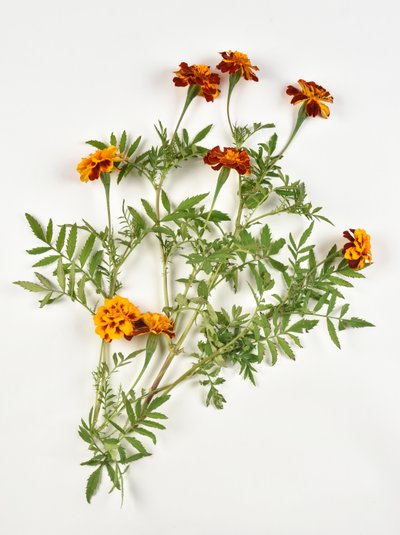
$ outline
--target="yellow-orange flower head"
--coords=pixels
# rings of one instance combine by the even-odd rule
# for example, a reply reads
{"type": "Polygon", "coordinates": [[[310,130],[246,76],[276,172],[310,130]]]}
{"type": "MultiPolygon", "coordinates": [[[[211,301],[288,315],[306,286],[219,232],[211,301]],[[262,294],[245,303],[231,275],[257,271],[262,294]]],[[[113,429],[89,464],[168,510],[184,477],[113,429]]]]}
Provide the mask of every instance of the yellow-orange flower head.
{"type": "Polygon", "coordinates": [[[80,175],[80,180],[83,182],[94,181],[100,177],[101,172],[109,172],[113,171],[115,162],[118,162],[123,160],[122,154],[118,153],[118,148],[115,146],[111,146],[104,149],[98,150],[87,157],[82,159],[80,163],[78,164],[76,169],[80,175]]]}
{"type": "Polygon", "coordinates": [[[162,314],[156,313],[145,313],[142,317],[143,322],[147,328],[147,332],[150,332],[157,335],[162,334],[167,337],[171,339],[175,337],[175,333],[173,329],[173,324],[167,316],[162,314]]]}
{"type": "Polygon", "coordinates": [[[209,165],[215,170],[219,170],[223,167],[227,167],[236,170],[241,175],[247,175],[251,173],[250,159],[246,150],[232,147],[225,147],[222,151],[219,146],[216,146],[205,155],[203,159],[205,163],[209,165]]]}
{"type": "Polygon", "coordinates": [[[219,96],[220,92],[219,88],[220,78],[218,74],[211,72],[210,67],[202,64],[189,66],[186,62],[181,62],[179,70],[173,73],[177,75],[173,79],[174,84],[178,87],[193,86],[199,86],[200,89],[198,95],[204,97],[207,102],[211,102],[219,96]]]}
{"type": "Polygon", "coordinates": [[[327,105],[323,104],[323,102],[333,103],[333,97],[326,89],[312,81],[308,82],[301,79],[297,81],[301,87],[301,90],[291,85],[288,86],[286,92],[288,95],[293,96],[291,103],[296,104],[302,102],[306,102],[305,109],[307,115],[315,117],[315,116],[319,115],[324,118],[328,118],[330,114],[330,111],[327,105]]]}
{"type": "Polygon", "coordinates": [[[257,66],[252,65],[250,60],[246,54],[236,51],[229,51],[225,52],[220,52],[223,60],[215,67],[225,73],[234,74],[240,70],[242,71],[242,76],[245,80],[249,80],[258,81],[258,79],[254,72],[259,70],[257,66]]]}
{"type": "Polygon", "coordinates": [[[353,269],[360,269],[364,267],[366,262],[371,262],[372,260],[370,237],[364,229],[351,229],[348,231],[344,231],[343,236],[350,241],[344,245],[342,252],[344,257],[348,262],[349,267],[353,269]]]}
{"type": "Polygon", "coordinates": [[[134,324],[141,318],[141,314],[138,308],[134,305],[126,298],[120,297],[118,295],[110,299],[106,299],[103,306],[99,307],[97,312],[93,318],[96,327],[95,332],[107,342],[124,337],[128,339],[132,338],[134,331],[134,324]]]}

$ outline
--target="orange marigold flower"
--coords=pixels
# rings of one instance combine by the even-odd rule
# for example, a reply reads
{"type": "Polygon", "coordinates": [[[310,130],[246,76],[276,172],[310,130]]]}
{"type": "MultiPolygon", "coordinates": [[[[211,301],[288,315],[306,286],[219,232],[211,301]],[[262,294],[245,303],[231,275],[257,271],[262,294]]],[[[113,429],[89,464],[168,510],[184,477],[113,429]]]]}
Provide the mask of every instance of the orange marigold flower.
{"type": "Polygon", "coordinates": [[[250,159],[246,150],[232,147],[225,147],[222,151],[219,146],[216,146],[205,155],[203,159],[206,164],[211,165],[213,170],[219,170],[223,167],[227,167],[236,170],[241,175],[247,175],[251,173],[250,159]]]}
{"type": "Polygon", "coordinates": [[[117,152],[118,148],[115,146],[111,146],[104,149],[98,150],[87,157],[82,159],[80,163],[78,164],[76,169],[80,175],[80,180],[83,182],[93,181],[99,178],[101,172],[111,172],[114,168],[114,163],[124,160],[121,154],[117,152]]]}
{"type": "Polygon", "coordinates": [[[95,332],[107,342],[124,337],[130,340],[134,334],[134,323],[141,318],[141,314],[138,308],[134,305],[126,298],[121,297],[117,296],[105,300],[104,305],[99,308],[93,319],[96,327],[95,332]]]}
{"type": "Polygon", "coordinates": [[[319,115],[324,118],[328,118],[330,114],[330,111],[327,105],[323,104],[323,102],[333,103],[333,97],[326,89],[312,81],[308,82],[301,79],[297,81],[301,87],[301,90],[291,85],[288,86],[286,92],[288,95],[293,96],[291,103],[294,104],[305,101],[306,105],[305,109],[308,116],[315,116],[319,115]]]}
{"type": "Polygon", "coordinates": [[[218,74],[211,72],[210,67],[202,64],[189,66],[186,62],[181,62],[179,70],[173,73],[177,75],[173,79],[174,84],[179,87],[198,85],[200,89],[198,95],[203,96],[206,100],[208,102],[212,101],[219,96],[220,92],[219,88],[220,78],[218,74]]]}
{"type": "Polygon", "coordinates": [[[259,70],[258,67],[251,64],[250,60],[246,54],[236,51],[229,51],[227,52],[220,52],[223,60],[215,67],[225,73],[234,74],[240,70],[241,70],[243,78],[246,80],[258,81],[258,79],[254,72],[259,70]]]}
{"type": "Polygon", "coordinates": [[[364,267],[366,262],[371,262],[372,260],[370,237],[364,229],[351,229],[348,231],[344,231],[343,236],[350,241],[345,244],[342,250],[345,259],[347,259],[349,267],[353,269],[360,269],[364,267]]]}
{"type": "Polygon", "coordinates": [[[173,324],[167,316],[162,314],[156,313],[144,313],[141,319],[147,328],[146,332],[150,332],[157,335],[162,334],[169,338],[175,338],[175,333],[173,329],[173,324]]]}

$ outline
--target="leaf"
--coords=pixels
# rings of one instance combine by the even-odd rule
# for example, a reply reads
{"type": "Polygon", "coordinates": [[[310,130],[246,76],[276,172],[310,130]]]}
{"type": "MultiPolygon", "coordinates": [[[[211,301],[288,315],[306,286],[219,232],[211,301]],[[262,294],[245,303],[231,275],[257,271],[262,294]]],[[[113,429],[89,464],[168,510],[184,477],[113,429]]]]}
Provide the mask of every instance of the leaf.
{"type": "Polygon", "coordinates": [[[277,361],[278,353],[276,345],[270,340],[267,340],[268,347],[271,354],[271,361],[272,365],[275,365],[277,361]]]}
{"type": "Polygon", "coordinates": [[[333,284],[336,285],[347,287],[353,287],[353,284],[348,281],[335,276],[330,276],[327,280],[333,284]]]}
{"type": "Polygon", "coordinates": [[[121,136],[119,145],[119,149],[121,153],[123,153],[125,149],[127,137],[126,131],[124,130],[121,136]]]}
{"type": "Polygon", "coordinates": [[[350,318],[343,319],[340,321],[340,325],[339,330],[343,330],[349,328],[360,328],[371,327],[375,327],[375,325],[367,321],[357,317],[352,317],[350,318]]]}
{"type": "Polygon", "coordinates": [[[365,278],[365,275],[364,275],[358,271],[347,267],[344,268],[339,270],[338,273],[341,275],[351,278],[365,278]]]}
{"type": "Polygon", "coordinates": [[[142,204],[148,216],[156,223],[158,222],[158,219],[156,214],[154,210],[148,201],[144,199],[141,199],[142,204]]]}
{"type": "Polygon", "coordinates": [[[135,432],[136,432],[151,439],[154,444],[156,444],[156,437],[153,433],[148,430],[143,428],[137,427],[136,429],[135,427],[135,432]]]}
{"type": "Polygon", "coordinates": [[[142,422],[142,426],[143,425],[150,427],[156,428],[161,430],[165,430],[166,428],[165,426],[157,422],[149,421],[150,420],[146,420],[142,422]]]}
{"type": "Polygon", "coordinates": [[[270,255],[274,255],[278,253],[285,244],[286,242],[284,238],[280,238],[272,243],[270,247],[269,252],[270,255]]]}
{"type": "Polygon", "coordinates": [[[131,215],[137,224],[141,229],[145,229],[146,227],[146,222],[134,208],[130,206],[128,206],[128,209],[131,215]]]}
{"type": "Polygon", "coordinates": [[[149,411],[153,411],[157,408],[159,407],[170,399],[170,395],[164,394],[166,395],[161,395],[153,399],[149,405],[149,411]]]}
{"type": "Polygon", "coordinates": [[[47,226],[46,231],[46,240],[49,244],[51,242],[53,235],[53,224],[52,219],[50,219],[47,226]]]}
{"type": "Polygon", "coordinates": [[[93,256],[89,264],[89,273],[92,277],[93,276],[97,268],[101,262],[103,254],[103,250],[98,250],[93,256]]]}
{"type": "Polygon", "coordinates": [[[280,262],[275,260],[272,258],[268,258],[268,260],[272,267],[279,271],[283,272],[286,271],[287,267],[288,266],[286,266],[280,262]]]}
{"type": "Polygon", "coordinates": [[[171,207],[170,202],[166,193],[163,189],[161,193],[161,195],[162,203],[165,209],[169,214],[171,210],[171,207]]]}
{"type": "Polygon", "coordinates": [[[26,250],[27,253],[31,255],[35,255],[42,254],[51,250],[51,247],[37,247],[35,248],[34,248],[26,250]]]}
{"type": "Polygon", "coordinates": [[[341,349],[340,341],[339,341],[335,327],[332,321],[328,318],[327,319],[327,326],[330,337],[334,344],[340,349],[341,349]]]}
{"type": "Polygon", "coordinates": [[[26,212],[25,216],[33,233],[38,239],[42,241],[46,241],[45,235],[43,230],[39,222],[31,215],[27,213],[26,212]]]}
{"type": "Polygon", "coordinates": [[[112,132],[110,136],[110,141],[111,145],[116,146],[117,144],[117,140],[115,134],[112,132]]]}
{"type": "Polygon", "coordinates": [[[295,355],[289,344],[285,339],[281,337],[277,337],[277,340],[279,345],[282,350],[290,359],[295,360],[295,355]]]}
{"type": "Polygon", "coordinates": [[[101,150],[107,148],[107,144],[104,143],[100,141],[96,140],[88,140],[90,141],[86,141],[86,144],[90,145],[96,148],[101,150]]]}
{"type": "Polygon", "coordinates": [[[56,244],[56,249],[60,252],[64,246],[66,233],[66,225],[62,225],[60,229],[60,230],[56,244]]]}
{"type": "Polygon", "coordinates": [[[305,331],[307,332],[312,329],[318,324],[318,320],[313,320],[301,319],[301,320],[291,325],[287,330],[288,331],[294,332],[301,333],[305,331]]]}
{"type": "Polygon", "coordinates": [[[137,149],[139,145],[141,140],[141,136],[139,136],[131,145],[127,153],[127,156],[128,158],[133,155],[136,150],[137,149]]]}
{"type": "Polygon", "coordinates": [[[52,282],[40,273],[36,272],[35,271],[35,275],[38,279],[41,284],[46,288],[50,290],[54,290],[54,288],[52,282]]]}
{"type": "Polygon", "coordinates": [[[67,242],[67,246],[66,250],[67,252],[67,256],[71,259],[75,251],[77,240],[77,225],[75,224],[71,227],[67,242]]]}
{"type": "Polygon", "coordinates": [[[85,267],[84,266],[93,248],[96,238],[95,234],[90,234],[83,247],[80,254],[79,259],[79,260],[81,267],[85,267]]]}
{"type": "Polygon", "coordinates": [[[213,124],[211,124],[199,131],[196,135],[193,140],[192,143],[195,144],[199,142],[206,137],[212,128],[213,126],[213,124]]]}
{"type": "Polygon", "coordinates": [[[260,235],[261,243],[265,248],[268,248],[269,247],[271,243],[272,237],[270,229],[268,225],[265,225],[262,230],[260,235]]]}
{"type": "Polygon", "coordinates": [[[37,262],[38,263],[33,264],[33,267],[40,267],[48,265],[58,260],[59,256],[57,255],[52,255],[44,258],[37,262]]]}
{"type": "Polygon", "coordinates": [[[99,484],[102,467],[101,465],[100,467],[95,470],[89,477],[87,481],[86,490],[86,498],[88,503],[90,503],[92,497],[96,491],[99,484]]]}
{"type": "Polygon", "coordinates": [[[36,283],[31,282],[27,281],[16,281],[12,284],[20,285],[19,286],[29,291],[34,292],[43,292],[48,291],[48,289],[41,286],[36,283]]]}
{"type": "Polygon", "coordinates": [[[312,222],[309,226],[303,233],[300,239],[298,246],[299,249],[306,243],[312,232],[314,226],[314,222],[312,222]]]}
{"type": "Polygon", "coordinates": [[[222,168],[219,173],[216,187],[215,192],[215,198],[219,193],[229,176],[230,172],[230,168],[226,167],[222,167],[222,168]]]}
{"type": "Polygon", "coordinates": [[[207,197],[210,193],[203,193],[205,194],[200,194],[186,199],[179,204],[176,209],[177,212],[187,210],[194,207],[197,204],[207,197]]]}
{"type": "Polygon", "coordinates": [[[137,439],[133,437],[125,436],[125,440],[127,441],[135,448],[141,453],[146,456],[150,455],[150,454],[146,449],[142,443],[137,439]]]}
{"type": "Polygon", "coordinates": [[[275,132],[270,138],[268,144],[268,152],[270,156],[275,150],[277,143],[278,136],[275,132]]]}
{"type": "Polygon", "coordinates": [[[61,257],[60,256],[58,260],[57,271],[57,280],[60,287],[63,291],[65,291],[66,283],[65,278],[65,274],[61,257]]]}
{"type": "Polygon", "coordinates": [[[198,284],[197,293],[198,291],[198,296],[207,299],[208,295],[208,287],[205,281],[203,280],[198,284]]]}
{"type": "Polygon", "coordinates": [[[87,276],[83,275],[79,282],[77,286],[77,297],[84,305],[87,302],[85,292],[86,277],[87,276]]]}
{"type": "Polygon", "coordinates": [[[129,400],[124,392],[122,392],[122,396],[124,404],[129,420],[132,425],[135,425],[137,420],[136,419],[132,406],[129,400]]]}
{"type": "Polygon", "coordinates": [[[120,490],[120,484],[117,472],[113,469],[111,465],[107,463],[106,465],[105,465],[110,479],[112,484],[119,490],[120,490]]]}

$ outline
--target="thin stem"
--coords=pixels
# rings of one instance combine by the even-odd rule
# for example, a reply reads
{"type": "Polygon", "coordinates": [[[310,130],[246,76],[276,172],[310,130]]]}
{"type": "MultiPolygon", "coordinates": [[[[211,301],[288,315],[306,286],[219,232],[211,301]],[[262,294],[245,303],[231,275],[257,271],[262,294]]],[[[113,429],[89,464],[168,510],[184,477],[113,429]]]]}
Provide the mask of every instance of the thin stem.
{"type": "Polygon", "coordinates": [[[280,159],[283,155],[295,137],[301,126],[307,117],[307,115],[305,109],[305,104],[302,104],[299,110],[296,122],[292,132],[287,142],[278,154],[272,159],[274,163],[280,159]]]}

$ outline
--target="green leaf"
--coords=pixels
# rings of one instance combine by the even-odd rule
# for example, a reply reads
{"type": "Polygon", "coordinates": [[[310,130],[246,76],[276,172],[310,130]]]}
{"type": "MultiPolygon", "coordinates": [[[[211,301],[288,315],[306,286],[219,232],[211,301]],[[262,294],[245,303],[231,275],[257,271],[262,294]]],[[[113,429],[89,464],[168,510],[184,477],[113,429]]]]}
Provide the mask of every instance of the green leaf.
{"type": "Polygon", "coordinates": [[[148,216],[156,223],[158,222],[157,216],[154,210],[148,201],[144,199],[141,199],[142,204],[148,216]]]}
{"type": "Polygon", "coordinates": [[[111,145],[116,146],[117,144],[117,140],[115,134],[112,132],[110,136],[110,143],[111,145]]]}
{"type": "Polygon", "coordinates": [[[261,243],[265,248],[268,248],[270,246],[272,239],[272,237],[270,229],[268,225],[265,225],[262,230],[260,235],[261,243]]]}
{"type": "Polygon", "coordinates": [[[341,349],[340,341],[339,341],[335,327],[332,321],[328,318],[327,319],[327,326],[330,337],[334,344],[340,349],[341,349]]]}
{"type": "Polygon", "coordinates": [[[54,290],[54,288],[52,282],[40,273],[36,272],[35,271],[35,275],[38,279],[41,284],[46,288],[50,290],[54,290]]]}
{"type": "Polygon", "coordinates": [[[89,264],[89,273],[92,277],[93,276],[97,268],[101,262],[103,254],[103,250],[98,250],[93,256],[89,264]]]}
{"type": "Polygon", "coordinates": [[[119,149],[121,153],[123,153],[125,149],[127,137],[126,131],[124,130],[121,136],[119,145],[119,149]]]}
{"type": "Polygon", "coordinates": [[[146,456],[150,455],[150,454],[146,449],[142,443],[137,439],[133,437],[128,436],[124,436],[125,440],[127,441],[136,449],[141,453],[146,456]]]}
{"type": "Polygon", "coordinates": [[[150,420],[146,420],[142,422],[142,426],[143,425],[150,427],[155,428],[162,430],[165,430],[166,428],[165,426],[157,422],[149,421],[150,420]]]}
{"type": "Polygon", "coordinates": [[[358,271],[347,267],[341,269],[337,272],[341,275],[351,278],[365,278],[365,275],[364,275],[358,271]]]}
{"type": "Polygon", "coordinates": [[[371,327],[375,327],[375,325],[367,321],[357,317],[352,317],[350,318],[343,319],[340,321],[340,325],[339,330],[343,330],[349,328],[360,328],[371,327]]]}
{"type": "Polygon", "coordinates": [[[104,143],[100,141],[96,140],[88,140],[90,141],[86,141],[86,144],[90,145],[100,150],[107,148],[107,144],[104,143]]]}
{"type": "Polygon", "coordinates": [[[139,136],[131,145],[127,153],[127,156],[128,158],[134,154],[134,153],[137,149],[139,145],[141,140],[141,136],[139,136]]]}
{"type": "Polygon", "coordinates": [[[107,463],[106,465],[105,465],[111,482],[119,491],[120,489],[120,484],[117,472],[113,469],[111,465],[107,463]]]}
{"type": "Polygon", "coordinates": [[[277,337],[277,341],[279,345],[282,350],[290,359],[295,360],[295,355],[289,344],[285,339],[281,337],[277,337]]]}
{"type": "Polygon", "coordinates": [[[27,213],[26,212],[25,216],[33,233],[39,240],[47,242],[45,237],[44,232],[39,222],[31,215],[27,213]]]}
{"type": "Polygon", "coordinates": [[[27,281],[16,281],[12,284],[20,285],[19,286],[29,291],[34,292],[46,292],[49,290],[35,283],[27,281]]]}
{"type": "Polygon", "coordinates": [[[165,209],[169,214],[171,210],[171,207],[170,202],[166,193],[163,189],[161,193],[161,195],[162,203],[165,209]]]}
{"type": "Polygon", "coordinates": [[[278,261],[273,259],[274,258],[268,258],[268,260],[272,267],[279,271],[283,272],[286,271],[287,267],[285,265],[278,261]]]}
{"type": "Polygon", "coordinates": [[[66,234],[66,225],[62,225],[60,229],[60,230],[56,244],[56,249],[60,252],[64,246],[66,234]]]}
{"type": "Polygon", "coordinates": [[[86,490],[86,498],[88,503],[90,503],[92,497],[96,491],[99,485],[102,466],[101,466],[95,470],[89,477],[87,481],[86,490]]]}
{"type": "Polygon", "coordinates": [[[36,255],[45,253],[51,250],[51,247],[37,247],[35,248],[34,248],[26,250],[27,253],[31,255],[36,255]]]}
{"type": "Polygon", "coordinates": [[[58,260],[59,256],[57,255],[53,255],[45,257],[33,265],[33,267],[40,267],[48,265],[58,260]]]}
{"type": "Polygon", "coordinates": [[[135,425],[137,420],[136,419],[132,406],[129,400],[124,392],[122,392],[122,396],[124,404],[129,420],[132,425],[135,425]]]}
{"type": "Polygon", "coordinates": [[[348,281],[335,276],[330,276],[327,280],[333,284],[335,285],[347,287],[353,287],[353,284],[348,281]]]}
{"type": "Polygon", "coordinates": [[[165,414],[158,412],[149,412],[151,413],[147,413],[146,415],[148,418],[159,419],[168,419],[168,418],[165,414]]]}
{"type": "Polygon", "coordinates": [[[286,243],[284,238],[280,238],[272,243],[270,247],[269,252],[270,255],[274,255],[278,253],[285,244],[286,243]]]}
{"type": "Polygon", "coordinates": [[[53,224],[52,219],[50,219],[47,226],[46,231],[46,240],[49,244],[51,242],[53,235],[53,224]]]}
{"type": "Polygon", "coordinates": [[[135,432],[147,437],[151,439],[154,444],[156,444],[156,437],[153,433],[146,429],[140,427],[136,427],[138,428],[135,428],[135,432]]]}
{"type": "Polygon", "coordinates": [[[58,260],[57,271],[57,277],[58,283],[60,287],[63,291],[65,291],[66,283],[65,278],[65,274],[61,257],[60,256],[58,260]]]}
{"type": "Polygon", "coordinates": [[[166,395],[161,395],[153,399],[149,405],[149,411],[153,411],[157,408],[159,407],[170,399],[170,395],[164,394],[166,395]]]}
{"type": "Polygon", "coordinates": [[[186,199],[179,204],[176,209],[177,212],[187,210],[194,207],[197,204],[207,197],[210,193],[203,193],[205,194],[200,194],[186,199]]]}
{"type": "Polygon", "coordinates": [[[214,125],[210,124],[199,132],[196,135],[193,140],[192,143],[195,144],[199,142],[205,138],[208,134],[214,125]]]}
{"type": "Polygon", "coordinates": [[[79,282],[77,286],[77,298],[84,304],[88,303],[87,302],[85,291],[86,277],[87,276],[83,275],[79,282]]]}
{"type": "Polygon", "coordinates": [[[79,259],[79,261],[82,268],[85,264],[92,251],[96,238],[95,234],[90,234],[83,247],[80,254],[79,259]]]}
{"type": "Polygon", "coordinates": [[[302,319],[301,320],[291,325],[286,331],[301,333],[305,331],[307,332],[312,329],[318,324],[318,320],[314,320],[302,319]]]}
{"type": "Polygon", "coordinates": [[[203,280],[198,284],[197,293],[198,291],[198,296],[207,299],[208,295],[208,287],[205,281],[203,280]]]}
{"type": "Polygon", "coordinates": [[[134,208],[130,206],[128,206],[128,209],[131,215],[137,224],[141,229],[145,229],[146,227],[146,222],[134,208]]]}
{"type": "Polygon", "coordinates": [[[314,220],[309,226],[303,233],[300,239],[298,246],[299,249],[306,243],[312,232],[314,225],[314,220]]]}
{"type": "Polygon", "coordinates": [[[71,259],[75,251],[77,240],[77,225],[75,224],[71,227],[67,242],[67,247],[66,249],[68,257],[71,259]]]}

